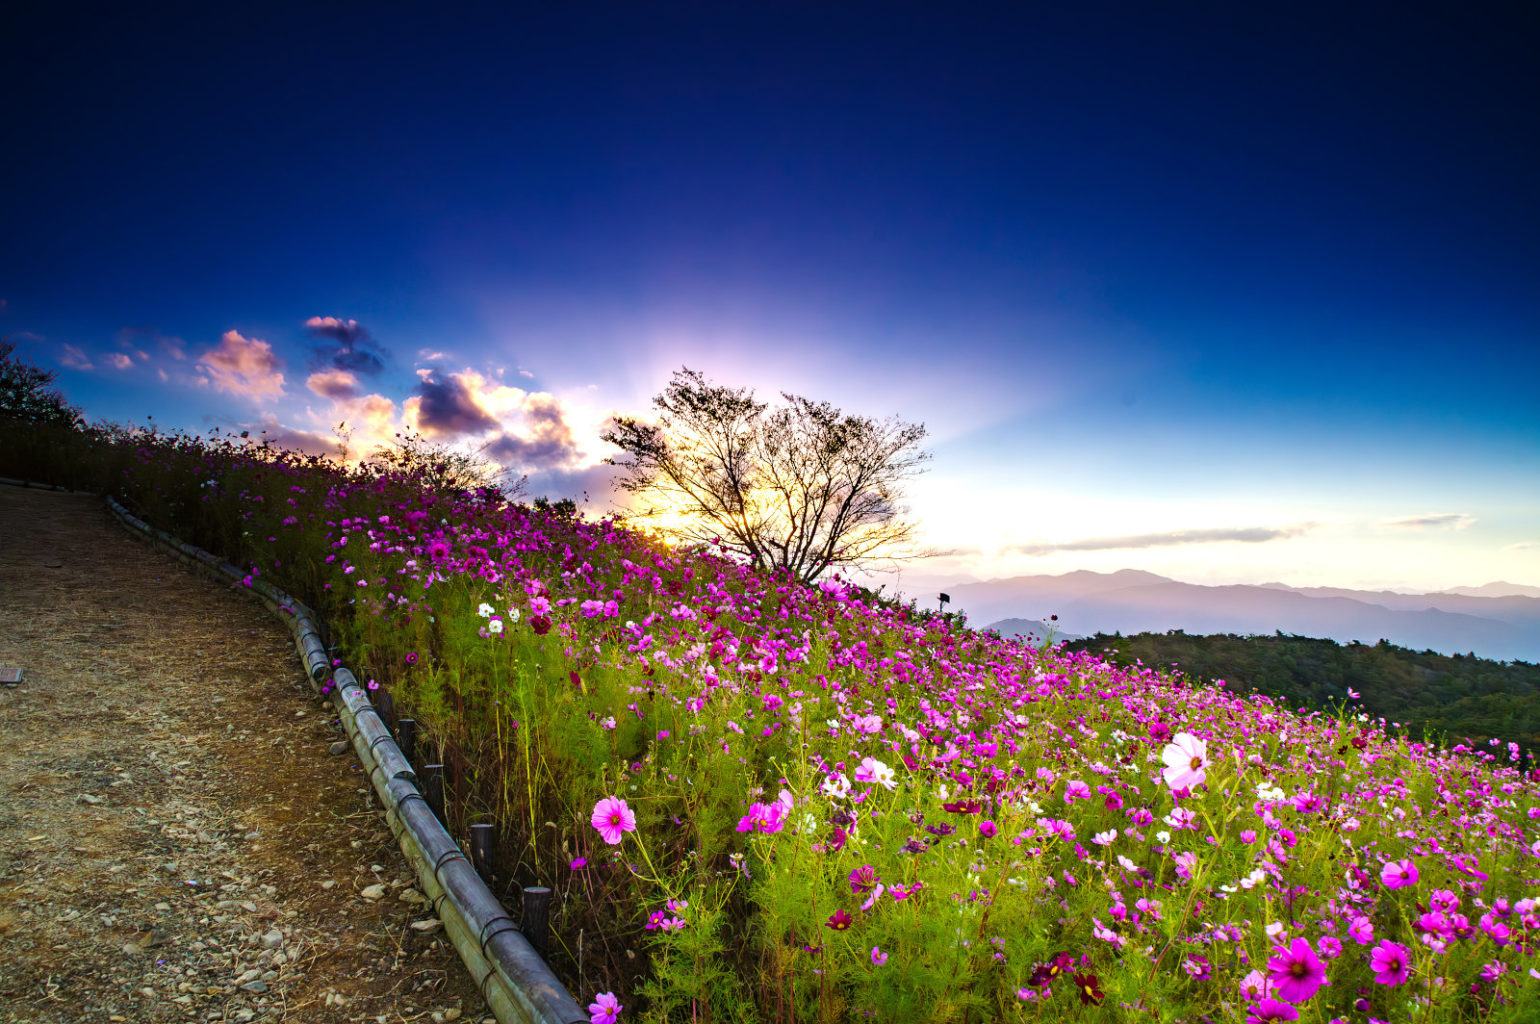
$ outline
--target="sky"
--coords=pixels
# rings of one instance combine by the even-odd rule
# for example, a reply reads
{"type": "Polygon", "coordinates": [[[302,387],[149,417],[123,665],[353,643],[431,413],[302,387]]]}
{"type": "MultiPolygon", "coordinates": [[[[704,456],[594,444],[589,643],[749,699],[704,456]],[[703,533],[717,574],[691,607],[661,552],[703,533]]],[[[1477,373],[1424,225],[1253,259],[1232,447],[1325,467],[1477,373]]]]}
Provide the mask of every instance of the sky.
{"type": "Polygon", "coordinates": [[[579,497],[596,513],[617,501],[599,432],[611,414],[644,414],[673,371],[687,365],[719,382],[827,400],[851,412],[924,423],[933,460],[908,497],[928,551],[905,575],[927,581],[1136,567],[1191,581],[1432,590],[1499,580],[1540,586],[1540,63],[1540,8],[1517,4],[570,4],[500,10],[381,4],[88,10],[40,3],[2,15],[8,156],[0,164],[0,329],[92,418],[202,431],[247,429],[299,447],[325,447],[345,421],[356,453],[406,431],[491,452],[540,494],[579,497]]]}

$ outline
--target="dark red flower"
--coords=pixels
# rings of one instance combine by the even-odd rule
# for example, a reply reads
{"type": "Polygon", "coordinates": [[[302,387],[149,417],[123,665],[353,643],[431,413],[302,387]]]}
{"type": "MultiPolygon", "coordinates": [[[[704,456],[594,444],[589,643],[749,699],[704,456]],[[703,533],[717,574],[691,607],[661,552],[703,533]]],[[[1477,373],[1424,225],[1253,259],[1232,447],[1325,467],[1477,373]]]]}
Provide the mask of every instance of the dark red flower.
{"type": "Polygon", "coordinates": [[[551,623],[549,619],[544,616],[534,616],[531,620],[530,624],[533,631],[538,635],[545,635],[551,630],[551,623]]]}
{"type": "Polygon", "coordinates": [[[825,926],[836,931],[841,931],[846,930],[850,927],[852,920],[850,914],[843,910],[838,910],[825,922],[825,926]]]}
{"type": "Polygon", "coordinates": [[[1082,1004],[1098,1005],[1104,1000],[1104,994],[1100,987],[1099,980],[1095,974],[1087,972],[1088,973],[1073,975],[1073,980],[1082,1004]]]}

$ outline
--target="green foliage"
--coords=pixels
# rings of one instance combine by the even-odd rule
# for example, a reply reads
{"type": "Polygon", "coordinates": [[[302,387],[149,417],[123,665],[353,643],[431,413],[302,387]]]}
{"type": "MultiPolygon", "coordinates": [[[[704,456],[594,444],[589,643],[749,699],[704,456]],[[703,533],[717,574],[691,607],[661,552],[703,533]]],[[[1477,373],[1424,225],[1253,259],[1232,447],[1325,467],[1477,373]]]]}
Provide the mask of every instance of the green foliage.
{"type": "Polygon", "coordinates": [[[1120,664],[1176,668],[1194,680],[1210,683],[1222,681],[1233,693],[1260,692],[1292,706],[1323,708],[1349,703],[1373,717],[1400,723],[1418,738],[1482,745],[1492,739],[1518,743],[1527,750],[1540,750],[1540,666],[1520,661],[1500,662],[1464,655],[1445,656],[1431,651],[1417,652],[1382,641],[1369,645],[1280,634],[1270,636],[1194,635],[1174,631],[1127,636],[1098,634],[1066,645],[1066,650],[1105,654],[1120,664]],[[1349,690],[1362,694],[1352,699],[1349,690]]]}

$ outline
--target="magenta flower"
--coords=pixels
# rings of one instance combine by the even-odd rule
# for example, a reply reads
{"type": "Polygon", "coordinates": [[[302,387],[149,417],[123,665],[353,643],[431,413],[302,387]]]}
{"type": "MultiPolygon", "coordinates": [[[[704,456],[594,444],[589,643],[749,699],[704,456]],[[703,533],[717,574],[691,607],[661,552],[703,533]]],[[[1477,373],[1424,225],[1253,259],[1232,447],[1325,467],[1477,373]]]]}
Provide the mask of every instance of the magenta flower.
{"type": "Polygon", "coordinates": [[[825,923],[825,926],[836,931],[841,931],[846,930],[850,927],[852,920],[851,915],[847,912],[843,910],[836,910],[825,923]]]}
{"type": "Polygon", "coordinates": [[[1406,981],[1410,973],[1408,964],[1409,950],[1400,944],[1383,939],[1371,954],[1370,965],[1376,976],[1375,981],[1384,985],[1399,985],[1406,981]]]}
{"type": "Polygon", "coordinates": [[[1163,777],[1168,787],[1174,790],[1191,789],[1204,781],[1206,776],[1205,767],[1208,762],[1206,742],[1186,732],[1177,734],[1162,752],[1162,760],[1166,766],[1163,770],[1163,777]]]}
{"type": "Polygon", "coordinates": [[[1302,1002],[1311,998],[1326,981],[1324,966],[1307,940],[1301,937],[1293,940],[1288,947],[1278,946],[1273,947],[1275,955],[1268,963],[1269,978],[1278,997],[1290,1003],[1302,1002]]]}
{"type": "Polygon", "coordinates": [[[590,1004],[588,1008],[590,1015],[590,1024],[614,1024],[623,1008],[612,992],[596,993],[595,1002],[590,1004]]]}
{"type": "Polygon", "coordinates": [[[1395,889],[1416,884],[1419,877],[1418,869],[1410,859],[1406,858],[1398,861],[1387,862],[1382,869],[1381,876],[1382,881],[1387,888],[1395,889]]]}
{"type": "Polygon", "coordinates": [[[1265,997],[1250,1007],[1246,1020],[1247,1024],[1270,1024],[1277,1021],[1292,1021],[1298,1019],[1298,1011],[1288,1004],[1269,997],[1265,997]]]}
{"type": "Polygon", "coordinates": [[[879,966],[885,964],[888,958],[887,954],[881,951],[879,947],[875,946],[871,950],[870,956],[872,964],[879,966]]]}
{"type": "Polygon", "coordinates": [[[636,830],[636,818],[623,799],[608,796],[597,803],[591,817],[591,824],[598,831],[605,842],[611,845],[616,845],[620,843],[624,832],[636,830]]]}
{"type": "Polygon", "coordinates": [[[849,880],[852,893],[858,895],[871,891],[877,885],[878,877],[874,868],[869,864],[852,870],[849,875],[849,880]]]}
{"type": "Polygon", "coordinates": [[[570,870],[577,871],[583,869],[587,864],[586,858],[582,857],[576,857],[570,863],[570,870]]]}

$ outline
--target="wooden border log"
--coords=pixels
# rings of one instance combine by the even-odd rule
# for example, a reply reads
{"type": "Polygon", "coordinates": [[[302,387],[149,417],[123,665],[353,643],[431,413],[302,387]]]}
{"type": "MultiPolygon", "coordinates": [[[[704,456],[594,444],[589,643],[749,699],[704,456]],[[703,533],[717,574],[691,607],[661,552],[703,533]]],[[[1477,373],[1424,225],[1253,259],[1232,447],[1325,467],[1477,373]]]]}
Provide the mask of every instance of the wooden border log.
{"type": "MultiPolygon", "coordinates": [[[[500,1024],[587,1024],[589,1017],[558,980],[486,886],[467,857],[435,817],[418,788],[408,759],[394,742],[353,673],[340,665],[334,669],[324,643],[315,642],[325,633],[309,608],[265,580],[255,579],[248,584],[256,597],[282,619],[292,634],[312,687],[320,692],[324,680],[331,678],[330,698],[385,810],[387,822],[462,960],[500,1024]]],[[[240,570],[140,520],[109,496],[108,507],[127,526],[193,567],[230,583],[243,584],[248,578],[240,570]]],[[[401,732],[410,721],[415,739],[415,722],[404,718],[397,723],[401,732]]]]}

